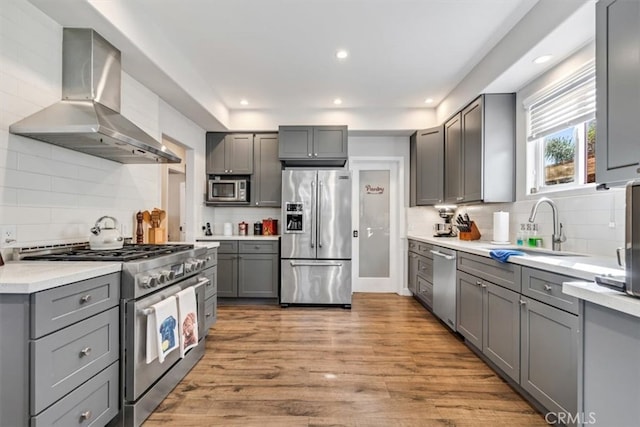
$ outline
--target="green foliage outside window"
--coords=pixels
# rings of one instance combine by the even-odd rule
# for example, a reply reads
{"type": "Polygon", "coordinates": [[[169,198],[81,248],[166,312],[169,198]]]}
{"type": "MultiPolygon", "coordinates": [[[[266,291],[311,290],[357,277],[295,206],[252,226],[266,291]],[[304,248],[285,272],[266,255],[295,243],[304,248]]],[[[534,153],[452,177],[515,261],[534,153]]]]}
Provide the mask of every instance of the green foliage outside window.
{"type": "Polygon", "coordinates": [[[556,165],[571,162],[575,159],[575,145],[572,138],[568,137],[555,137],[546,141],[544,154],[546,159],[550,160],[556,165]]]}

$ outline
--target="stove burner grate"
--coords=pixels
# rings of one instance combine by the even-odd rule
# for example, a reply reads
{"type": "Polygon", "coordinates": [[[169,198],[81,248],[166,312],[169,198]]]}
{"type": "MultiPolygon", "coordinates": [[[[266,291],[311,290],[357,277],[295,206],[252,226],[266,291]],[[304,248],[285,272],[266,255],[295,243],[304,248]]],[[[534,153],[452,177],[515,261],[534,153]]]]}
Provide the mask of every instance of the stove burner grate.
{"type": "Polygon", "coordinates": [[[124,262],[142,259],[149,259],[177,252],[193,249],[193,245],[181,245],[179,244],[173,245],[135,244],[137,245],[126,245],[121,249],[108,250],[74,249],[61,252],[38,255],[32,255],[21,258],[27,260],[43,260],[66,261],[120,261],[124,262]]]}

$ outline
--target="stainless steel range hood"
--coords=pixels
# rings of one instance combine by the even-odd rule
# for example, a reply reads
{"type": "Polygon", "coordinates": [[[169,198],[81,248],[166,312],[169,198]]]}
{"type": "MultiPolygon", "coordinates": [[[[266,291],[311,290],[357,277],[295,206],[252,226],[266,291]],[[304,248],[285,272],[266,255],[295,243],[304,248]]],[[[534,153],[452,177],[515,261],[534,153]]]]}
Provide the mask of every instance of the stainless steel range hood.
{"type": "Polygon", "coordinates": [[[181,159],[164,146],[120,114],[121,61],[120,52],[97,33],[91,29],[63,28],[63,39],[62,100],[10,126],[11,133],[28,137],[122,163],[179,163],[181,159]]]}

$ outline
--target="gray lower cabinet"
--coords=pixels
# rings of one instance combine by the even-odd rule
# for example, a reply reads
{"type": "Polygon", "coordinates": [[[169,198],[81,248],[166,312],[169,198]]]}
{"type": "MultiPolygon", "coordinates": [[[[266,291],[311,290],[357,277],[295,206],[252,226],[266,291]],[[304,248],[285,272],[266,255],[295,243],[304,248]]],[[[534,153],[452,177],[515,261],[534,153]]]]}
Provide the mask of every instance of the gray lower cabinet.
{"type": "Polygon", "coordinates": [[[577,280],[571,277],[509,263],[503,264],[480,256],[458,252],[457,291],[457,331],[464,336],[466,342],[480,350],[484,356],[499,368],[499,373],[509,377],[548,411],[576,416],[578,409],[579,386],[578,381],[578,351],[581,333],[579,328],[580,310],[579,301],[575,298],[562,293],[562,282],[577,280]]]}
{"type": "Polygon", "coordinates": [[[279,242],[275,240],[264,241],[252,240],[245,241],[222,241],[219,249],[218,260],[218,284],[217,297],[222,298],[278,298],[279,258],[279,242]]]}
{"type": "Polygon", "coordinates": [[[640,18],[640,2],[624,0],[599,0],[596,5],[596,86],[597,96],[596,179],[597,183],[620,184],[640,177],[640,156],[638,152],[638,136],[640,132],[640,81],[640,18]]]}
{"type": "Polygon", "coordinates": [[[510,290],[463,272],[458,272],[457,279],[458,284],[457,291],[458,311],[457,328],[467,341],[478,349],[506,374],[515,381],[519,380],[520,358],[520,321],[519,294],[510,290]]]}
{"type": "Polygon", "coordinates": [[[409,251],[408,256],[408,288],[414,296],[417,291],[417,280],[418,256],[416,253],[409,251]]]}
{"type": "Polygon", "coordinates": [[[523,307],[521,319],[521,371],[520,384],[522,388],[530,394],[548,410],[556,413],[577,414],[578,406],[578,343],[579,325],[578,316],[537,301],[527,297],[523,297],[523,307]]]}
{"type": "Polygon", "coordinates": [[[278,156],[278,134],[256,134],[254,137],[254,172],[251,178],[250,195],[252,206],[263,207],[281,207],[281,194],[282,166],[278,156]]]}
{"type": "Polygon", "coordinates": [[[324,165],[343,166],[348,158],[348,148],[347,126],[279,126],[279,156],[280,160],[290,165],[324,165]]]}
{"type": "Polygon", "coordinates": [[[433,260],[430,250],[434,247],[430,244],[414,240],[409,240],[408,245],[408,287],[415,298],[428,308],[431,309],[433,305],[433,260]]]}
{"type": "Polygon", "coordinates": [[[204,322],[204,335],[206,336],[209,330],[215,323],[217,319],[217,312],[218,276],[217,268],[218,260],[217,248],[209,248],[207,251],[207,257],[209,260],[207,267],[201,274],[205,276],[210,281],[205,285],[204,322]]]}
{"type": "Polygon", "coordinates": [[[443,195],[444,187],[443,181],[444,177],[444,151],[443,126],[418,131],[410,137],[410,206],[434,205],[442,202],[444,197],[443,195]]]}
{"type": "Polygon", "coordinates": [[[119,412],[119,356],[120,352],[119,315],[120,276],[118,272],[30,294],[0,294],[0,334],[3,338],[3,344],[0,348],[0,383],[11,387],[0,386],[0,425],[14,426],[30,425],[35,426],[106,425],[119,412]]]}
{"type": "Polygon", "coordinates": [[[206,136],[206,173],[213,175],[251,175],[253,172],[254,156],[253,144],[254,138],[254,134],[231,134],[216,132],[208,132],[206,136]]]}

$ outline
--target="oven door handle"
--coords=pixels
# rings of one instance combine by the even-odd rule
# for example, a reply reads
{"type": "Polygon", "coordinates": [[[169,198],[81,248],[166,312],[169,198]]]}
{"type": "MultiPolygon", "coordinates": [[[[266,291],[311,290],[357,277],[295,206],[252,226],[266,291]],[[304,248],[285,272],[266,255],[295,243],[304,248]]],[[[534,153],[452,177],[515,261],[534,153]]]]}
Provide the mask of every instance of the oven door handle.
{"type": "MultiPolygon", "coordinates": [[[[198,282],[194,285],[193,284],[194,290],[195,290],[209,283],[210,281],[208,278],[204,277],[200,278],[199,278],[198,282]]],[[[141,315],[147,316],[153,313],[154,311],[153,307],[149,307],[147,308],[138,310],[137,312],[140,316],[141,315]]],[[[167,298],[162,298],[165,299],[167,298]]]]}
{"type": "Polygon", "coordinates": [[[201,287],[206,285],[211,282],[210,281],[208,278],[205,277],[199,278],[198,282],[195,286],[194,284],[194,290],[196,290],[201,287]]]}

